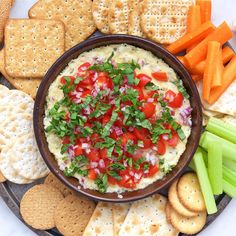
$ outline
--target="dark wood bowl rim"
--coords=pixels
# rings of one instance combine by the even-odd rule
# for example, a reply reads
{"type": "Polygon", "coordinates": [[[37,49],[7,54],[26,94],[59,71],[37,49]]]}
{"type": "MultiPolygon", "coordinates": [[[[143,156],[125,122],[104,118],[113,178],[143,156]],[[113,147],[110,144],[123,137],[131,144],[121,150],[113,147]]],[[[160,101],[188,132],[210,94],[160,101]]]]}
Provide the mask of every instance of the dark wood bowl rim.
{"type": "Polygon", "coordinates": [[[75,46],[63,54],[49,69],[41,83],[36,96],[33,117],[34,132],[39,150],[45,162],[53,174],[63,182],[68,187],[95,200],[101,201],[118,202],[124,202],[133,201],[145,198],[166,188],[177,178],[181,175],[191,160],[198,146],[202,128],[202,115],[200,98],[196,87],[187,70],[177,58],[160,45],[146,39],[134,36],[126,35],[109,35],[89,39],[75,46]],[[73,58],[77,58],[79,54],[97,47],[113,44],[121,44],[124,43],[139,47],[152,52],[153,54],[162,59],[174,69],[176,73],[180,75],[188,92],[190,95],[190,103],[193,110],[192,116],[194,116],[193,125],[189,139],[191,138],[192,145],[190,147],[188,139],[185,151],[181,156],[177,165],[173,170],[162,179],[155,182],[143,189],[130,192],[127,191],[122,194],[123,198],[118,198],[118,193],[110,193],[102,194],[97,191],[80,188],[76,187],[80,184],[72,183],[74,178],[65,177],[59,167],[52,163],[49,157],[51,154],[48,148],[44,130],[42,130],[43,125],[44,107],[48,88],[52,82],[56,79],[57,75],[64,69],[73,58]],[[60,71],[56,72],[57,68],[61,68],[60,71]],[[181,168],[178,167],[181,161],[181,168]],[[187,150],[188,148],[188,154],[186,157],[187,150]]]}

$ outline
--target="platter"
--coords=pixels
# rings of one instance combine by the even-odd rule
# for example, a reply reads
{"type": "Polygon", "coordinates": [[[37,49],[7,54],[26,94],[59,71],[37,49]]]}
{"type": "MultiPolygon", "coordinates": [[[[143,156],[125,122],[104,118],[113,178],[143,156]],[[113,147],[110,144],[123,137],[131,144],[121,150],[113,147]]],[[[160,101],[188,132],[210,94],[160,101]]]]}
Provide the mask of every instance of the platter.
{"type": "MultiPolygon", "coordinates": [[[[32,184],[24,185],[20,185],[14,184],[8,181],[0,184],[0,195],[3,199],[9,208],[16,216],[18,218],[25,224],[25,223],[21,216],[19,212],[19,209],[20,201],[25,192],[33,186],[43,182],[43,180],[38,180],[40,181],[37,181],[32,184]]],[[[208,216],[206,224],[203,230],[209,226],[223,211],[229,203],[230,202],[232,198],[227,195],[223,193],[216,198],[217,209],[218,209],[217,213],[208,216]]],[[[38,235],[43,236],[61,236],[61,234],[55,229],[44,231],[36,230],[31,227],[27,225],[30,229],[38,235]]],[[[0,84],[2,84],[12,89],[14,88],[1,74],[0,80],[0,84]]],[[[97,31],[89,38],[92,38],[97,37],[102,35],[101,33],[97,31]]],[[[164,195],[167,195],[165,190],[164,192],[160,192],[164,195]]],[[[185,236],[185,234],[180,234],[181,236],[185,236]]],[[[188,169],[185,170],[188,171],[188,169]]]]}

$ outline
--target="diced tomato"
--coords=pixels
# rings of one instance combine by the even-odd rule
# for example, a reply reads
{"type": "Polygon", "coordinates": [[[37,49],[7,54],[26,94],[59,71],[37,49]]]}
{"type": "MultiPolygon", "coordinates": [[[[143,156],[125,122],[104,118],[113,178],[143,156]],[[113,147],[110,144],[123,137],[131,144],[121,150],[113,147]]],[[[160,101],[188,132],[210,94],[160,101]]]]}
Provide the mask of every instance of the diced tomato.
{"type": "Polygon", "coordinates": [[[134,87],[135,90],[137,90],[139,94],[138,95],[138,100],[141,101],[145,99],[144,93],[142,88],[138,87],[134,87]]]}
{"type": "Polygon", "coordinates": [[[110,120],[110,116],[106,115],[104,115],[102,119],[102,123],[103,125],[107,124],[110,120]]]}
{"type": "Polygon", "coordinates": [[[94,143],[99,142],[101,139],[99,135],[100,134],[94,133],[91,135],[91,141],[94,143]]]}
{"type": "Polygon", "coordinates": [[[69,144],[70,142],[70,137],[69,136],[65,136],[62,141],[62,144],[69,144]]]}
{"type": "Polygon", "coordinates": [[[114,123],[114,125],[120,127],[124,126],[123,121],[124,117],[122,112],[118,112],[118,118],[114,123]]]}
{"type": "Polygon", "coordinates": [[[154,124],[156,122],[157,118],[156,116],[153,116],[149,118],[149,121],[152,123],[150,124],[154,124]]]}
{"type": "Polygon", "coordinates": [[[168,141],[166,141],[169,146],[174,147],[178,144],[179,138],[178,134],[176,132],[172,132],[172,138],[167,140],[168,141]]]}
{"type": "MultiPolygon", "coordinates": [[[[71,76],[65,76],[70,79],[70,84],[68,85],[72,85],[74,83],[75,77],[71,76]]],[[[66,80],[65,77],[62,77],[60,80],[62,84],[66,84],[66,80]]]]}
{"type": "Polygon", "coordinates": [[[87,76],[90,80],[94,82],[97,78],[98,76],[98,72],[93,70],[89,70],[88,72],[88,76],[87,76]]]}
{"type": "Polygon", "coordinates": [[[117,139],[118,136],[117,135],[115,131],[116,130],[112,130],[112,132],[111,132],[109,137],[113,139],[117,139]]]}
{"type": "Polygon", "coordinates": [[[95,161],[99,161],[100,159],[100,154],[98,149],[91,148],[89,154],[88,152],[87,157],[90,159],[88,160],[95,161]]]}
{"type": "Polygon", "coordinates": [[[81,146],[82,145],[77,144],[77,146],[74,150],[74,155],[77,156],[82,155],[83,154],[83,150],[81,146]]]}
{"type": "Polygon", "coordinates": [[[151,148],[153,145],[152,141],[148,138],[146,138],[142,140],[144,145],[144,147],[142,148],[146,149],[151,148]]]}
{"type": "Polygon", "coordinates": [[[100,156],[103,160],[104,159],[108,157],[107,155],[107,151],[106,148],[102,148],[104,149],[100,149],[100,156]]]}
{"type": "Polygon", "coordinates": [[[181,107],[183,103],[183,98],[184,100],[182,93],[179,93],[177,94],[171,90],[169,90],[165,93],[164,100],[166,100],[169,106],[173,108],[177,108],[181,107]]]}
{"type": "Polygon", "coordinates": [[[100,72],[96,81],[96,84],[100,87],[106,88],[113,89],[113,83],[109,76],[106,73],[102,72],[101,73],[100,72]]]}
{"type": "Polygon", "coordinates": [[[136,76],[139,80],[138,87],[142,87],[141,88],[143,87],[148,83],[152,81],[152,78],[145,74],[139,74],[136,76]]]}
{"type": "Polygon", "coordinates": [[[136,138],[134,134],[127,132],[128,133],[124,133],[121,138],[121,144],[122,146],[126,146],[127,142],[130,140],[134,142],[136,141],[136,138]]]}
{"type": "Polygon", "coordinates": [[[122,178],[122,180],[118,181],[118,183],[121,187],[134,189],[136,186],[136,184],[133,179],[132,179],[130,175],[123,175],[122,178]]]}
{"type": "Polygon", "coordinates": [[[164,72],[153,72],[152,75],[153,78],[159,81],[167,81],[168,79],[167,74],[164,72]]]}
{"type": "Polygon", "coordinates": [[[88,74],[86,73],[88,69],[91,65],[89,62],[87,62],[83,63],[83,64],[79,66],[77,74],[79,77],[83,77],[88,74]]]}
{"type": "Polygon", "coordinates": [[[112,105],[108,111],[106,112],[106,116],[107,115],[111,116],[113,111],[115,107],[115,105],[112,105]]]}
{"type": "Polygon", "coordinates": [[[146,91],[145,98],[146,100],[150,98],[154,98],[153,99],[156,103],[158,99],[158,96],[153,96],[159,93],[156,91],[148,91],[147,93],[146,91]]]}
{"type": "Polygon", "coordinates": [[[144,103],[142,108],[141,109],[141,110],[145,115],[146,118],[148,118],[152,117],[155,113],[155,109],[156,107],[154,103],[146,102],[148,103],[144,103]]]}
{"type": "Polygon", "coordinates": [[[108,182],[113,185],[117,184],[117,180],[114,178],[110,176],[108,176],[108,182]]]}
{"type": "Polygon", "coordinates": [[[97,176],[97,174],[94,169],[90,169],[88,172],[88,178],[92,180],[95,180],[97,176]]]}
{"type": "Polygon", "coordinates": [[[134,134],[137,138],[142,140],[146,138],[149,134],[149,133],[148,129],[143,128],[137,129],[139,128],[134,128],[134,134]]]}
{"type": "Polygon", "coordinates": [[[80,87],[85,88],[89,88],[92,84],[93,86],[93,80],[92,82],[91,78],[87,77],[81,81],[80,82],[77,86],[78,89],[80,87]]]}
{"type": "Polygon", "coordinates": [[[91,91],[90,90],[86,90],[82,92],[81,97],[81,98],[85,98],[86,96],[90,95],[91,91]]]}
{"type": "Polygon", "coordinates": [[[149,170],[149,172],[144,176],[148,177],[151,177],[158,172],[159,169],[157,165],[150,165],[149,170]]]}
{"type": "Polygon", "coordinates": [[[157,152],[158,154],[163,155],[164,155],[166,151],[166,147],[164,142],[160,140],[158,140],[157,143],[157,150],[158,148],[157,152]]]}

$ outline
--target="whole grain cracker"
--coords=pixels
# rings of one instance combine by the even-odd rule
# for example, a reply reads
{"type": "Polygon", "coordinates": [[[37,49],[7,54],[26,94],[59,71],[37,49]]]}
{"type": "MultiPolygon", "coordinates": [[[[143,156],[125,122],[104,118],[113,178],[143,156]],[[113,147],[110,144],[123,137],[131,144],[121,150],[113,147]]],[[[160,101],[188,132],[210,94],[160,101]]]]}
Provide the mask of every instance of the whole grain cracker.
{"type": "Polygon", "coordinates": [[[197,214],[199,215],[192,217],[185,217],[179,214],[170,206],[169,214],[170,220],[172,225],[181,232],[189,235],[199,233],[197,232],[201,231],[204,226],[206,222],[206,218],[207,216],[206,212],[201,212],[197,214]]]}
{"type": "Polygon", "coordinates": [[[63,54],[65,46],[64,38],[65,34],[64,24],[60,21],[52,20],[19,19],[10,19],[7,23],[5,29],[5,68],[6,72],[9,76],[16,77],[29,77],[36,78],[43,77],[46,73],[50,66],[63,54]]]}
{"type": "Polygon", "coordinates": [[[19,184],[27,184],[32,182],[34,181],[25,178],[18,174],[12,166],[12,164],[10,160],[10,158],[12,150],[12,146],[11,145],[7,145],[1,150],[0,157],[0,170],[6,179],[14,183],[19,184]]]}
{"type": "Polygon", "coordinates": [[[23,136],[19,137],[15,142],[12,147],[12,154],[11,159],[13,168],[22,176],[26,178],[35,180],[46,176],[49,172],[49,171],[38,149],[35,138],[34,133],[30,133],[23,136]]]}
{"type": "Polygon", "coordinates": [[[177,190],[179,198],[182,204],[188,209],[192,211],[200,212],[206,210],[205,202],[202,194],[200,185],[196,174],[191,172],[191,173],[184,174],[179,180],[177,186],[177,190]]]}
{"type": "Polygon", "coordinates": [[[91,35],[96,29],[93,18],[92,11],[92,0],[84,0],[80,1],[76,0],[39,0],[29,11],[29,17],[37,19],[50,19],[61,20],[65,24],[66,32],[66,48],[67,50],[77,44],[83,41],[91,35]]]}
{"type": "Polygon", "coordinates": [[[110,0],[93,0],[92,7],[93,18],[97,27],[101,32],[105,34],[109,34],[110,32],[108,21],[109,8],[111,3],[111,1],[110,0]]]}
{"type": "Polygon", "coordinates": [[[109,25],[110,31],[113,34],[127,34],[128,32],[128,19],[130,10],[129,7],[129,0],[113,0],[110,7],[108,18],[109,25]]]}
{"type": "Polygon", "coordinates": [[[9,18],[11,6],[11,0],[1,0],[0,3],[0,43],[2,43],[4,36],[4,30],[7,19],[9,18]]]}
{"type": "Polygon", "coordinates": [[[123,224],[120,231],[120,235],[125,236],[135,235],[150,236],[150,235],[157,236],[172,236],[176,235],[177,236],[179,232],[172,227],[167,221],[165,212],[165,208],[167,201],[166,197],[156,194],[151,197],[141,200],[137,201],[133,203],[123,224]]]}
{"type": "Polygon", "coordinates": [[[117,204],[113,204],[112,207],[113,222],[114,226],[114,236],[119,236],[120,229],[127,215],[131,205],[131,203],[121,203],[123,204],[118,203],[117,204]]]}
{"type": "Polygon", "coordinates": [[[4,175],[3,175],[1,171],[0,172],[0,183],[2,183],[6,181],[6,179],[4,175]]]}
{"type": "Polygon", "coordinates": [[[60,191],[48,185],[40,184],[41,185],[36,185],[27,191],[24,195],[21,201],[20,206],[20,212],[25,222],[29,225],[36,229],[43,230],[47,230],[55,227],[54,214],[56,208],[63,198],[63,196],[60,191]]]}
{"type": "Polygon", "coordinates": [[[78,195],[69,195],[59,203],[57,206],[54,216],[55,222],[58,229],[63,235],[70,236],[82,236],[85,228],[89,221],[92,215],[95,208],[95,203],[92,201],[82,196],[78,195]]]}
{"type": "Polygon", "coordinates": [[[6,141],[6,142],[13,143],[17,140],[16,139],[20,137],[29,133],[33,133],[33,126],[32,115],[25,113],[20,113],[18,114],[10,115],[7,120],[0,124],[0,132],[4,137],[6,141]]]}
{"type": "Polygon", "coordinates": [[[3,48],[0,52],[0,71],[3,75],[15,88],[24,92],[31,96],[33,98],[35,98],[38,88],[42,80],[41,78],[14,78],[8,75],[5,70],[4,52],[3,48]]]}
{"type": "Polygon", "coordinates": [[[32,115],[33,113],[34,101],[31,96],[30,96],[22,91],[16,90],[9,90],[9,91],[2,93],[0,93],[0,106],[4,106],[6,105],[13,106],[20,109],[24,110],[24,112],[32,115]]]}
{"type": "Polygon", "coordinates": [[[7,143],[7,142],[4,136],[0,133],[0,152],[1,150],[7,143]]]}
{"type": "Polygon", "coordinates": [[[109,236],[113,235],[113,228],[112,209],[112,205],[111,203],[99,202],[96,207],[91,218],[90,219],[88,224],[84,232],[83,236],[89,236],[93,235],[100,236],[109,236]]]}
{"type": "Polygon", "coordinates": [[[197,216],[197,213],[189,210],[180,202],[177,191],[177,186],[178,180],[176,180],[170,187],[168,193],[168,198],[170,203],[174,210],[175,210],[180,214],[184,216],[189,217],[197,216]]]}
{"type": "Polygon", "coordinates": [[[192,0],[144,0],[142,5],[141,16],[141,28],[147,37],[156,42],[164,44],[169,44],[175,41],[181,37],[186,33],[187,25],[187,15],[189,7],[193,4],[192,0]]]}
{"type": "Polygon", "coordinates": [[[57,178],[51,173],[49,173],[49,175],[45,178],[44,183],[45,184],[47,184],[53,187],[58,189],[59,190],[60,190],[64,197],[65,197],[73,193],[72,190],[71,190],[66,186],[57,178]]]}

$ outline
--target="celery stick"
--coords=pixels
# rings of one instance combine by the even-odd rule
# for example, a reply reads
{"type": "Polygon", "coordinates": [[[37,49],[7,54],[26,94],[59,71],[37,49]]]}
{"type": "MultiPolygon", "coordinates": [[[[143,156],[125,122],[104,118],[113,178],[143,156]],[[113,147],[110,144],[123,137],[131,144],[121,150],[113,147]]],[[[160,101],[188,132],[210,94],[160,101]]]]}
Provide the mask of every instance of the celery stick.
{"type": "Polygon", "coordinates": [[[236,187],[236,173],[228,168],[224,166],[223,167],[223,177],[227,182],[236,187]]]}
{"type": "Polygon", "coordinates": [[[197,174],[201,188],[202,192],[205,202],[208,214],[213,214],[218,211],[217,210],[217,209],[213,193],[211,187],[210,181],[209,180],[207,171],[203,158],[202,152],[198,149],[193,158],[193,159],[196,169],[197,174]]]}
{"type": "Polygon", "coordinates": [[[223,180],[223,191],[228,195],[233,198],[234,197],[236,197],[236,187],[234,186],[224,179],[223,180]]]}
{"type": "Polygon", "coordinates": [[[233,143],[217,136],[213,134],[206,131],[202,137],[201,138],[200,142],[200,146],[206,150],[207,152],[209,144],[213,142],[217,142],[221,144],[222,146],[222,154],[223,158],[232,159],[230,160],[236,161],[236,144],[233,143]]]}
{"type": "Polygon", "coordinates": [[[217,142],[213,142],[208,145],[208,172],[209,178],[211,185],[213,193],[216,195],[222,194],[223,190],[222,189],[222,181],[223,177],[222,170],[222,150],[221,145],[217,142]]]}
{"type": "Polygon", "coordinates": [[[236,172],[236,162],[228,159],[223,159],[223,165],[233,171],[236,172]]]}
{"type": "Polygon", "coordinates": [[[206,130],[212,133],[225,139],[234,143],[236,143],[236,127],[226,123],[216,118],[212,117],[211,117],[208,122],[207,127],[206,125],[206,130]]]}
{"type": "Polygon", "coordinates": [[[189,164],[189,169],[190,167],[193,171],[197,171],[196,170],[193,160],[191,160],[191,162],[189,164]]]}

